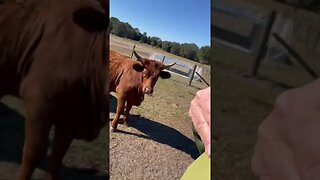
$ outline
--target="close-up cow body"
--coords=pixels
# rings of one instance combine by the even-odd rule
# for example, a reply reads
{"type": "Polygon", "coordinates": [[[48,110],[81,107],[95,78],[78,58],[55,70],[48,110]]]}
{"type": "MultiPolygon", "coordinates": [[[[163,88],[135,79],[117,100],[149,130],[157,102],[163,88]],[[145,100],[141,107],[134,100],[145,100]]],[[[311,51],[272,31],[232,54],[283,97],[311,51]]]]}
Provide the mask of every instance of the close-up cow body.
{"type": "Polygon", "coordinates": [[[114,118],[110,127],[111,131],[115,131],[117,127],[120,116],[125,110],[123,121],[126,126],[128,118],[132,106],[140,106],[144,99],[144,95],[147,94],[149,95],[153,93],[154,87],[159,77],[166,79],[170,78],[171,74],[164,70],[174,65],[175,63],[169,65],[165,65],[162,63],[157,61],[144,58],[140,57],[134,50],[133,53],[138,60],[134,60],[117,52],[110,50],[109,53],[109,92],[116,92],[117,100],[117,105],[116,114],[114,118]]]}
{"type": "Polygon", "coordinates": [[[108,39],[107,28],[109,23],[108,10],[109,12],[108,1],[100,0],[45,0],[41,1],[33,0],[13,1],[0,1],[0,97],[9,94],[22,98],[25,108],[25,135],[21,171],[18,179],[24,180],[31,179],[33,172],[45,156],[47,149],[49,132],[53,125],[55,130],[48,165],[47,179],[59,179],[59,171],[62,160],[73,139],[82,139],[90,141],[97,137],[107,118],[108,107],[107,98],[104,93],[107,80],[107,59],[108,39]]]}

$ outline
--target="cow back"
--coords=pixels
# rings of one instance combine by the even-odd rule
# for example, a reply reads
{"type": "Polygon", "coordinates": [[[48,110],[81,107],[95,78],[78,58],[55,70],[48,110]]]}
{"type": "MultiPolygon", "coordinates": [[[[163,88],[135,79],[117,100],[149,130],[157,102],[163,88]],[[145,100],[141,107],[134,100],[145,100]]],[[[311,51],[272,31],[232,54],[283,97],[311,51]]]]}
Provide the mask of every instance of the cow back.
{"type": "Polygon", "coordinates": [[[140,65],[141,67],[141,63],[137,61],[133,60],[126,56],[120,54],[114,51],[110,50],[109,57],[109,83],[110,91],[111,91],[115,92],[118,88],[124,91],[124,89],[128,90],[134,88],[138,88],[141,83],[142,79],[142,73],[137,71],[133,69],[134,65],[140,65]]]}

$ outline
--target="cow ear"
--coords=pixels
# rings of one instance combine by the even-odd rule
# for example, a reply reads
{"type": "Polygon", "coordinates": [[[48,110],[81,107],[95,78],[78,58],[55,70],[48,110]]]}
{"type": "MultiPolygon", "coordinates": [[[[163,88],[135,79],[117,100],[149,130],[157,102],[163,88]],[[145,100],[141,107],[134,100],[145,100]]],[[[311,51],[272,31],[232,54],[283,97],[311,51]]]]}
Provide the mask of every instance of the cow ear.
{"type": "Polygon", "coordinates": [[[137,71],[138,72],[142,72],[144,70],[144,66],[143,66],[139,64],[134,64],[133,67],[133,69],[137,71]]]}
{"type": "Polygon", "coordinates": [[[169,72],[165,71],[160,71],[160,77],[163,79],[168,79],[172,76],[171,75],[169,72]]]}
{"type": "Polygon", "coordinates": [[[73,19],[75,23],[87,31],[92,32],[98,32],[107,29],[109,23],[109,19],[107,15],[100,12],[99,11],[89,7],[85,7],[87,8],[82,8],[77,10],[73,15],[73,19]]]}

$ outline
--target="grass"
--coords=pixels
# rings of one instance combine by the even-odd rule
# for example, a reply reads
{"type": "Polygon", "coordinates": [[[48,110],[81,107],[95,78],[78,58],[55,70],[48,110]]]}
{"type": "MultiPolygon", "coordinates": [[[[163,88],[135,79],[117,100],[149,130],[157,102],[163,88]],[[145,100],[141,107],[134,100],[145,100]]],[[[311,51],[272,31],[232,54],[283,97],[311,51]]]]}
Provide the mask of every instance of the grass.
{"type": "Polygon", "coordinates": [[[239,51],[221,45],[216,45],[214,51],[213,75],[215,83],[213,87],[213,127],[214,139],[213,141],[215,178],[220,179],[230,179],[243,180],[258,179],[252,174],[251,167],[251,159],[255,145],[257,132],[259,124],[263,121],[272,110],[276,97],[288,88],[300,86],[312,81],[308,74],[298,67],[294,66],[290,66],[269,62],[262,63],[256,78],[252,78],[245,76],[249,74],[254,57],[239,51]]]}
{"type": "Polygon", "coordinates": [[[269,91],[268,89],[260,87],[256,88],[251,84],[244,81],[240,81],[229,75],[220,74],[218,72],[214,73],[217,82],[213,92],[213,132],[218,139],[214,142],[214,155],[216,162],[216,176],[222,179],[249,179],[253,177],[250,171],[250,160],[255,140],[258,126],[262,119],[264,119],[270,110],[272,105],[272,100],[277,95],[277,91],[269,91]]]}

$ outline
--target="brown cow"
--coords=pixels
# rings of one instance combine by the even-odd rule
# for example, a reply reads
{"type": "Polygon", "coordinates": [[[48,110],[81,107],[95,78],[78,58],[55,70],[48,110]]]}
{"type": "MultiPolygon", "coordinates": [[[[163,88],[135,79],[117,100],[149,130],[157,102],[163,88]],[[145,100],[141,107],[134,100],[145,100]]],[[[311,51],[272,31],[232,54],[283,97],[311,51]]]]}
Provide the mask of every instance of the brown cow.
{"type": "Polygon", "coordinates": [[[108,110],[107,97],[104,90],[107,79],[107,58],[108,40],[107,29],[109,21],[108,10],[107,0],[11,0],[0,2],[0,96],[10,94],[21,97],[24,102],[26,112],[25,117],[25,138],[21,172],[19,178],[23,180],[31,179],[34,170],[46,153],[49,132],[52,126],[55,126],[55,134],[48,166],[47,179],[58,179],[62,160],[73,139],[92,140],[98,136],[100,128],[104,125],[108,110]]]}
{"type": "Polygon", "coordinates": [[[144,94],[152,94],[154,86],[158,80],[159,76],[164,79],[167,79],[171,77],[170,73],[162,70],[174,65],[175,63],[167,66],[160,62],[155,61],[140,57],[134,50],[133,52],[136,57],[138,61],[133,60],[114,51],[110,50],[109,55],[109,84],[110,92],[116,92],[117,98],[117,107],[116,114],[112,122],[111,127],[111,131],[115,131],[117,127],[120,115],[123,113],[126,102],[126,111],[124,115],[123,121],[126,126],[128,118],[132,105],[139,106],[144,99],[144,94]]]}

